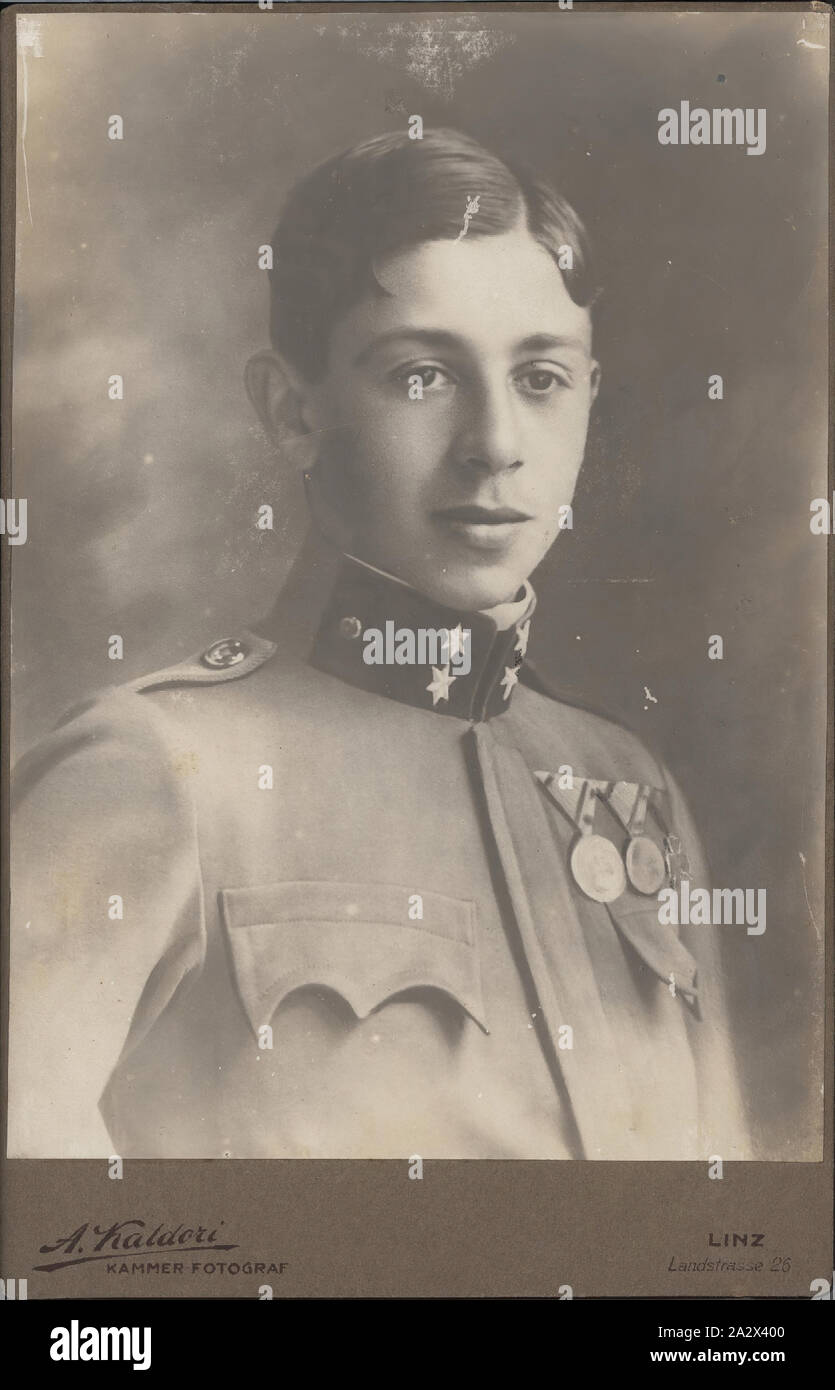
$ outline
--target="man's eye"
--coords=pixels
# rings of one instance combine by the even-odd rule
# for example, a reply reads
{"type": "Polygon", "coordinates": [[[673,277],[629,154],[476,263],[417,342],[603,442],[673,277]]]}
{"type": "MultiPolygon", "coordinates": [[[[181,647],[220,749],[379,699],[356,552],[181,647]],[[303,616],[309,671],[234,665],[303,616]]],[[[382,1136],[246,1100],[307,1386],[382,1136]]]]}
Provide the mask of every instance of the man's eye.
{"type": "Polygon", "coordinates": [[[432,365],[413,365],[397,373],[398,379],[405,382],[410,386],[415,385],[415,378],[419,381],[423,390],[437,389],[451,383],[451,378],[442,368],[432,365]]]}
{"type": "Polygon", "coordinates": [[[568,388],[571,384],[570,380],[565,373],[546,367],[531,366],[525,369],[516,376],[530,394],[541,395],[551,394],[558,388],[568,388]]]}

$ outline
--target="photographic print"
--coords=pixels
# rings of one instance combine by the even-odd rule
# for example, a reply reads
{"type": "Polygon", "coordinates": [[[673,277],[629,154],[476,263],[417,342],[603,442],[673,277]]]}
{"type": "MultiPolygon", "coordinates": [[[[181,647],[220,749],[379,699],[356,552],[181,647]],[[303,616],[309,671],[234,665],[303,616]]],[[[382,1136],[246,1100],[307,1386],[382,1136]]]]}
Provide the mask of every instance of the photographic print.
{"type": "MultiPolygon", "coordinates": [[[[9,778],[7,1176],[39,1239],[20,1238],[30,1280],[64,1277],[110,1297],[143,1281],[121,1250],[149,1251],[152,1206],[177,1245],[226,1249],[209,1194],[217,1182],[256,1231],[263,1183],[300,1184],[314,1210],[333,1163],[363,1184],[386,1172],[391,1204],[445,1172],[444,1204],[495,1180],[548,1203],[576,1266],[580,1221],[595,1230],[585,1293],[702,1294],[706,1272],[725,1296],[807,1295],[831,1229],[825,1071],[829,652],[827,552],[833,519],[827,448],[827,166],[829,15],[825,7],[283,6],[15,7],[5,15],[5,61],[16,70],[13,259],[7,254],[6,313],[11,343],[3,502],[9,778]],[[639,1188],[653,1208],[653,1255],[636,1251],[634,1272],[595,1273],[608,1254],[604,1210],[639,1188]],[[43,1221],[33,1187],[58,1170],[75,1217],[43,1221]],[[78,1236],[86,1184],[112,1216],[78,1236]],[[183,1213],[198,1160],[205,1222],[183,1213]],[[761,1225],[769,1205],[785,1221],[776,1244],[761,1225]],[[119,1205],[141,1159],[142,1199],[119,1205]],[[676,1237],[679,1205],[698,1234],[676,1237]]],[[[157,1296],[252,1296],[285,1275],[213,1278],[187,1265],[152,1283],[157,1296]]],[[[451,1258],[432,1291],[478,1292],[482,1278],[451,1258]]],[[[551,1296],[575,1297],[571,1267],[549,1272],[551,1296]]],[[[540,1292],[543,1271],[505,1275],[515,1293],[540,1292]]]]}

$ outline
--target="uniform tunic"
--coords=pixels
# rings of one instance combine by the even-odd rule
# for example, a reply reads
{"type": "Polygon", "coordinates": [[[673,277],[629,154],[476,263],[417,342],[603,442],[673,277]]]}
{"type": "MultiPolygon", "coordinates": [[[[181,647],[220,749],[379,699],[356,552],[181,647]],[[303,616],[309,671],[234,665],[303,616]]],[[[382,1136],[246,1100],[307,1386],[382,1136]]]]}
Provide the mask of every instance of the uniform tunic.
{"type": "MultiPolygon", "coordinates": [[[[528,618],[502,631],[491,616],[455,612],[348,558],[311,626],[310,604],[285,595],[268,620],[184,664],[110,691],[75,714],[21,761],[15,777],[9,1153],[30,1156],[442,1158],[735,1159],[751,1156],[729,1031],[714,927],[663,927],[656,898],[627,889],[612,903],[593,902],[575,883],[568,865],[578,830],[543,778],[569,766],[575,779],[652,787],[646,833],[668,851],[672,832],[685,849],[694,886],[707,884],[695,833],[673,779],[629,731],[550,695],[527,667],[528,618]],[[399,629],[469,628],[473,669],[450,680],[457,666],[368,665],[361,633],[393,620],[399,629]]],[[[622,848],[626,833],[601,796],[593,828],[622,848]]]]}

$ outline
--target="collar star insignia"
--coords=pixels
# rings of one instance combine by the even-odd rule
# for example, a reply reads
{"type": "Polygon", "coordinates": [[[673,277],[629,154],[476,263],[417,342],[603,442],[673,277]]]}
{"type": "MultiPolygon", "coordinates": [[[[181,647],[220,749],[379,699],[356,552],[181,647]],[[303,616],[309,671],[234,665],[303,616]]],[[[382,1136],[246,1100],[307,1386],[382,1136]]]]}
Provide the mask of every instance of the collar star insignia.
{"type": "Polygon", "coordinates": [[[519,624],[516,629],[518,639],[516,644],[514,650],[518,652],[523,659],[526,654],[530,631],[530,618],[524,622],[519,624]]]}
{"type": "Polygon", "coordinates": [[[432,666],[433,679],[425,689],[432,694],[434,708],[440,700],[449,700],[449,687],[458,678],[449,674],[449,664],[440,669],[432,666]]]}
{"type": "Polygon", "coordinates": [[[518,682],[518,674],[515,669],[505,666],[505,674],[500,684],[504,689],[504,699],[508,701],[511,691],[518,682]]]}

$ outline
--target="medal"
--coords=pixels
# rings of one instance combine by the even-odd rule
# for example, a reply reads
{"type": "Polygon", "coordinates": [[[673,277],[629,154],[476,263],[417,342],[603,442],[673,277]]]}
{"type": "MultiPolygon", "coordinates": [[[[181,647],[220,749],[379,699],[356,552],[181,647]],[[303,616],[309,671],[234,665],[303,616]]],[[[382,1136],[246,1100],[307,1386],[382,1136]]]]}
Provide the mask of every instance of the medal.
{"type": "Polygon", "coordinates": [[[661,851],[652,839],[642,834],[630,839],[626,848],[625,859],[626,870],[630,883],[639,893],[649,896],[655,896],[667,881],[667,871],[665,859],[661,851]]]}
{"type": "Polygon", "coordinates": [[[622,859],[615,845],[608,838],[594,833],[595,798],[608,787],[608,783],[585,779],[569,788],[560,788],[557,775],[537,772],[538,778],[549,794],[580,830],[580,837],[574,842],[569,861],[575,883],[588,898],[600,903],[612,902],[624,893],[626,886],[626,876],[622,859]]]}
{"type": "Polygon", "coordinates": [[[585,895],[598,903],[609,903],[621,896],[626,887],[626,876],[622,859],[616,847],[609,839],[593,833],[581,834],[570,855],[570,866],[575,881],[585,895]]]}
{"type": "Polygon", "coordinates": [[[629,836],[624,855],[626,871],[630,883],[635,890],[643,895],[655,896],[666,882],[668,875],[668,865],[663,853],[651,838],[643,833],[651,788],[623,782],[614,783],[609,797],[610,805],[627,830],[629,836]]]}
{"type": "Polygon", "coordinates": [[[692,871],[688,856],[682,847],[679,837],[673,834],[667,834],[664,840],[666,865],[672,887],[678,889],[681,881],[691,879],[692,871]]]}

